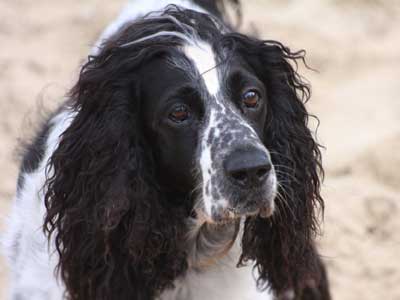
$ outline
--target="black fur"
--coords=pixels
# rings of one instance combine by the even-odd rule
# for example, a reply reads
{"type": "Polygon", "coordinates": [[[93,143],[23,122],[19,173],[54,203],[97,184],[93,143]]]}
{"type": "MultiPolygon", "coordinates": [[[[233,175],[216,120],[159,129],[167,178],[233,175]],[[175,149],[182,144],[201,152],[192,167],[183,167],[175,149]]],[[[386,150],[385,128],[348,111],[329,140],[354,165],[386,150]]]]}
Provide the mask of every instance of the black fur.
{"type": "MultiPolygon", "coordinates": [[[[174,55],[181,41],[172,37],[147,41],[138,46],[120,47],[125,44],[158,31],[182,31],[179,27],[167,20],[143,20],[131,24],[107,41],[98,55],[90,58],[83,67],[78,81],[70,94],[69,107],[78,112],[71,125],[63,134],[59,145],[50,160],[49,167],[55,172],[47,180],[45,232],[54,236],[60,257],[59,270],[70,299],[153,299],[165,289],[172,286],[175,279],[184,275],[188,267],[186,250],[183,246],[183,237],[186,232],[185,220],[191,212],[191,194],[167,194],[157,179],[157,165],[151,142],[145,138],[141,113],[143,102],[140,91],[140,70],[147,62],[167,54],[174,55]]],[[[281,184],[277,200],[278,212],[271,218],[248,217],[242,242],[243,252],[239,265],[253,259],[260,273],[259,286],[264,289],[269,282],[277,296],[293,288],[298,299],[329,299],[324,268],[314,247],[314,237],[318,230],[318,211],[323,209],[323,202],[319,192],[322,171],[320,151],[307,126],[309,116],[303,104],[309,97],[309,88],[302,81],[291,64],[304,58],[304,52],[293,52],[276,41],[261,41],[234,33],[222,34],[207,17],[193,12],[172,9],[167,12],[188,25],[190,17],[197,19],[199,35],[244,58],[268,90],[268,113],[263,141],[270,152],[281,184]]]]}
{"type": "Polygon", "coordinates": [[[247,218],[245,234],[243,238],[243,248],[242,263],[249,259],[256,260],[261,275],[258,281],[261,287],[267,281],[278,294],[288,289],[294,289],[299,293],[307,284],[308,280],[320,272],[318,255],[315,249],[313,240],[318,230],[318,212],[323,213],[323,201],[319,192],[320,188],[320,178],[323,174],[319,146],[314,140],[312,134],[308,128],[309,115],[304,106],[310,95],[310,89],[301,79],[290,63],[297,64],[296,60],[304,60],[304,52],[292,52],[277,41],[261,41],[248,38],[242,35],[235,34],[227,38],[226,43],[232,43],[254,69],[269,91],[270,106],[265,141],[267,148],[271,151],[272,161],[276,168],[280,186],[276,203],[278,212],[271,219],[262,219],[258,217],[247,218]]]}
{"type": "Polygon", "coordinates": [[[17,193],[22,189],[24,184],[24,180],[23,175],[27,173],[29,174],[37,169],[44,156],[46,148],[46,141],[48,137],[51,127],[50,123],[46,122],[43,126],[40,131],[36,136],[32,143],[27,143],[23,145],[21,149],[23,149],[21,154],[22,158],[22,162],[20,166],[20,170],[17,185],[17,193]]]}

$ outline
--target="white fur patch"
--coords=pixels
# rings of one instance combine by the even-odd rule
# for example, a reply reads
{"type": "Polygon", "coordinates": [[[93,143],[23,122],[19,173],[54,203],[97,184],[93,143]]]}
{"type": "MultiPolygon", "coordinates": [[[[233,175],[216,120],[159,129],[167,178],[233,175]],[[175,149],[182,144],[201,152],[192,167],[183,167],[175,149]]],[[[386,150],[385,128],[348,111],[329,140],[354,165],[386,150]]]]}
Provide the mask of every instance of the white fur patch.
{"type": "Polygon", "coordinates": [[[206,43],[201,41],[197,41],[195,45],[186,45],[184,48],[184,52],[186,56],[194,62],[194,65],[203,79],[209,94],[215,96],[220,89],[220,84],[219,82],[217,68],[216,69],[217,64],[215,59],[215,55],[210,45],[206,43]]]}
{"type": "Polygon", "coordinates": [[[131,42],[126,43],[120,46],[120,47],[125,48],[123,47],[128,47],[132,45],[147,41],[148,40],[161,37],[167,37],[174,36],[186,41],[187,43],[191,44],[192,42],[192,40],[186,35],[182,33],[178,32],[165,31],[161,31],[139,39],[131,42]]]}
{"type": "Polygon", "coordinates": [[[13,207],[8,222],[8,230],[2,239],[2,243],[8,257],[12,272],[12,278],[11,299],[18,296],[22,299],[62,299],[62,295],[64,288],[61,284],[57,282],[54,276],[54,269],[57,263],[58,257],[54,252],[54,244],[52,244],[49,252],[47,239],[42,231],[43,223],[43,219],[46,209],[44,205],[44,192],[42,188],[46,180],[45,171],[48,160],[58,145],[59,137],[69,126],[76,113],[69,111],[64,111],[57,115],[50,121],[51,127],[49,135],[46,142],[45,154],[37,169],[30,173],[23,172],[24,182],[23,186],[13,204],[13,207]]]}
{"type": "MultiPolygon", "coordinates": [[[[220,88],[220,82],[217,69],[217,64],[214,52],[210,45],[203,41],[197,41],[193,44],[185,45],[184,50],[185,55],[193,62],[195,67],[202,78],[209,94],[213,96],[211,101],[215,101],[219,103],[216,98],[220,88]]],[[[215,176],[216,170],[212,168],[211,146],[207,142],[208,137],[211,129],[217,130],[218,121],[216,117],[216,111],[212,108],[210,112],[208,124],[203,133],[201,144],[200,166],[203,181],[202,194],[205,212],[211,217],[212,208],[216,203],[217,200],[220,205],[227,205],[227,200],[221,199],[214,199],[211,193],[212,188],[211,177],[215,176]]],[[[215,133],[218,137],[219,132],[215,133]]]]}

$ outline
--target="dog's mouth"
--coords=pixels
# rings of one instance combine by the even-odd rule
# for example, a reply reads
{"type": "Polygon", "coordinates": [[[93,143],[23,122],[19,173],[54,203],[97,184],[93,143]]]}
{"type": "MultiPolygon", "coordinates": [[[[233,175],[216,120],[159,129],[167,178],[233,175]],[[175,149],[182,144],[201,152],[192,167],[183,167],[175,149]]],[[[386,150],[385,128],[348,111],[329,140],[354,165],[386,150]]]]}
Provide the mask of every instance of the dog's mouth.
{"type": "Polygon", "coordinates": [[[219,213],[217,212],[213,219],[217,221],[221,220],[232,219],[251,216],[259,216],[262,218],[268,218],[272,216],[275,208],[274,202],[275,201],[271,200],[266,202],[261,205],[253,204],[249,204],[243,207],[232,208],[228,207],[223,211],[219,213]]]}
{"type": "Polygon", "coordinates": [[[256,216],[263,218],[269,218],[273,215],[275,208],[274,199],[262,203],[262,205],[258,205],[254,204],[241,207],[239,206],[234,208],[229,206],[224,208],[225,207],[220,207],[217,209],[213,209],[211,216],[207,214],[201,209],[196,210],[196,217],[200,223],[220,224],[224,224],[234,222],[243,217],[256,216]]]}

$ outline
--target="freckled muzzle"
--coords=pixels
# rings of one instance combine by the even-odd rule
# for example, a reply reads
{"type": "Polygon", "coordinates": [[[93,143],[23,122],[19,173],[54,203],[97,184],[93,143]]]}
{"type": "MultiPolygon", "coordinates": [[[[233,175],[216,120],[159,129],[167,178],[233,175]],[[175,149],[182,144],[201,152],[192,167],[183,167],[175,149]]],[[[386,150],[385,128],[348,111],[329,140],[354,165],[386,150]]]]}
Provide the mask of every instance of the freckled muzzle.
{"type": "Polygon", "coordinates": [[[258,214],[263,217],[268,217],[272,215],[274,208],[274,200],[277,182],[274,168],[268,151],[263,144],[255,131],[245,119],[233,109],[228,107],[211,110],[209,122],[204,130],[201,146],[200,165],[202,176],[203,194],[202,200],[204,209],[203,213],[209,222],[223,222],[244,216],[258,214]]]}
{"type": "Polygon", "coordinates": [[[225,195],[227,201],[220,205],[214,205],[212,209],[211,219],[215,222],[225,221],[243,216],[254,215],[258,214],[262,217],[266,218],[271,216],[274,210],[274,199],[276,192],[276,178],[274,168],[272,164],[267,150],[260,147],[256,147],[247,144],[245,149],[241,148],[235,149],[225,157],[222,162],[222,168],[223,174],[220,181],[220,194],[225,195]]]}

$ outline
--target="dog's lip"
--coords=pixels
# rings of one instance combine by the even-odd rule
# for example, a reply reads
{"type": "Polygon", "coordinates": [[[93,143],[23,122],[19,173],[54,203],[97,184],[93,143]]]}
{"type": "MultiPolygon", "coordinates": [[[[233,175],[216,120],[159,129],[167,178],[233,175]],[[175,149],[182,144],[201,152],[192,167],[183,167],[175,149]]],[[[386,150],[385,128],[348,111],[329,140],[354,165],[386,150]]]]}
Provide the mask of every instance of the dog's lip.
{"type": "Polygon", "coordinates": [[[253,216],[258,215],[262,218],[268,218],[272,216],[275,208],[274,198],[273,198],[266,201],[262,201],[262,204],[255,204],[245,207],[238,208],[232,210],[236,211],[236,215],[243,216],[253,216]]]}
{"type": "Polygon", "coordinates": [[[272,216],[274,211],[274,209],[273,205],[270,205],[262,207],[259,209],[259,216],[262,218],[268,218],[272,216]]]}
{"type": "Polygon", "coordinates": [[[274,212],[274,205],[273,201],[269,201],[261,206],[254,209],[244,209],[228,207],[224,209],[222,209],[212,216],[210,216],[202,210],[197,211],[197,215],[200,220],[206,223],[217,224],[222,224],[229,223],[242,217],[257,216],[257,215],[264,219],[268,218],[272,216],[274,212]]]}
{"type": "Polygon", "coordinates": [[[230,223],[235,220],[239,218],[239,216],[235,215],[233,211],[229,210],[224,210],[223,213],[217,215],[211,216],[201,209],[197,209],[199,210],[196,210],[196,221],[201,224],[205,223],[212,224],[223,224],[230,223]]]}

